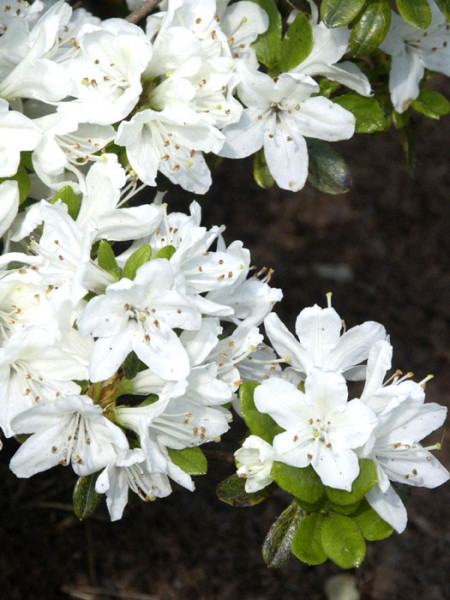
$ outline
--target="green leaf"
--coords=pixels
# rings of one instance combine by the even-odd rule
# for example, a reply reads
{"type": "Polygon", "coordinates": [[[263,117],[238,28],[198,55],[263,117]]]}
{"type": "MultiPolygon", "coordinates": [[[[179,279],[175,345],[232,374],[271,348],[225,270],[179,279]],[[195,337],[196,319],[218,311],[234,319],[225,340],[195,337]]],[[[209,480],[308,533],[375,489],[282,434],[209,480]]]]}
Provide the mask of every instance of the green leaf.
{"type": "Polygon", "coordinates": [[[313,43],[313,37],[311,24],[308,18],[303,12],[299,12],[295,19],[291,24],[281,42],[280,51],[280,67],[281,71],[289,71],[298,65],[310,54],[313,43]]]}
{"type": "Polygon", "coordinates": [[[80,477],[79,478],[74,488],[73,497],[73,503],[75,515],[82,521],[93,514],[99,502],[100,498],[95,490],[95,486],[97,475],[95,474],[80,477]]]}
{"type": "Polygon", "coordinates": [[[257,492],[249,493],[245,491],[245,479],[234,474],[218,484],[216,491],[218,498],[222,501],[234,507],[250,507],[264,501],[274,490],[276,486],[273,483],[257,492]]]}
{"type": "Polygon", "coordinates": [[[25,168],[20,164],[18,170],[14,176],[10,177],[0,178],[0,184],[8,180],[12,180],[16,181],[18,185],[19,195],[19,204],[22,204],[27,198],[29,191],[30,187],[30,183],[28,174],[25,168]]]}
{"type": "Polygon", "coordinates": [[[292,544],[292,553],[300,560],[310,565],[318,565],[323,563],[328,558],[322,547],[320,534],[322,525],[325,516],[319,512],[314,512],[303,519],[293,537],[292,544]]]}
{"type": "Polygon", "coordinates": [[[334,194],[340,194],[349,191],[351,184],[351,178],[346,164],[344,160],[330,145],[323,141],[310,138],[306,140],[308,149],[309,161],[309,169],[308,182],[314,187],[325,193],[334,194]]]}
{"type": "Polygon", "coordinates": [[[303,510],[295,499],[279,516],[270,528],[263,543],[262,550],[263,558],[269,568],[278,568],[284,566],[289,559],[291,554],[291,544],[293,536],[301,521],[304,514],[303,510]]]}
{"type": "Polygon", "coordinates": [[[136,356],[135,352],[130,352],[127,356],[123,364],[123,368],[124,374],[126,378],[131,380],[136,376],[139,371],[142,364],[143,364],[141,360],[136,356]]]}
{"type": "Polygon", "coordinates": [[[355,567],[359,567],[365,555],[366,545],[360,529],[352,519],[346,516],[336,514],[332,512],[325,516],[322,525],[320,533],[321,544],[326,555],[341,568],[346,569],[355,567]]]}
{"type": "Polygon", "coordinates": [[[415,174],[415,131],[414,126],[408,119],[402,127],[398,127],[397,123],[397,112],[394,115],[394,122],[398,128],[400,136],[400,140],[403,153],[408,169],[408,173],[411,178],[414,178],[415,174]]]}
{"type": "Polygon", "coordinates": [[[447,21],[450,20],[450,0],[435,0],[436,3],[440,10],[444,15],[447,21]]]}
{"type": "Polygon", "coordinates": [[[255,181],[260,187],[264,189],[268,189],[272,188],[275,183],[275,181],[270,172],[266,162],[264,154],[264,150],[262,148],[254,154],[253,168],[253,174],[255,181]]]}
{"type": "Polygon", "coordinates": [[[369,459],[362,459],[359,461],[360,473],[353,483],[351,492],[328,487],[326,485],[325,490],[326,494],[330,501],[338,505],[344,506],[354,504],[360,501],[371,488],[376,484],[377,480],[376,469],[374,463],[369,459]]]}
{"type": "Polygon", "coordinates": [[[447,115],[450,111],[450,102],[443,95],[436,91],[425,88],[422,88],[419,97],[411,104],[412,108],[418,112],[423,114],[428,117],[434,119],[438,119],[442,116],[447,115]]]}
{"type": "Polygon", "coordinates": [[[296,498],[308,509],[315,507],[323,502],[325,498],[325,489],[320,479],[311,466],[304,468],[297,468],[275,461],[271,470],[271,476],[278,485],[296,498]]]}
{"type": "Polygon", "coordinates": [[[165,259],[170,260],[170,259],[176,251],[176,248],[172,245],[168,245],[163,247],[159,250],[157,252],[154,256],[154,258],[161,258],[165,259]]]}
{"type": "Polygon", "coordinates": [[[421,29],[425,29],[430,25],[432,18],[431,10],[427,0],[396,0],[397,9],[404,20],[413,26],[421,29]]]}
{"type": "Polygon", "coordinates": [[[57,192],[49,201],[51,204],[55,204],[59,200],[64,204],[66,204],[68,209],[68,213],[73,220],[77,218],[80,208],[80,201],[78,197],[73,190],[71,186],[66,185],[57,192]]]}
{"type": "Polygon", "coordinates": [[[113,275],[117,279],[119,279],[121,274],[121,270],[116,261],[114,253],[110,244],[106,240],[101,240],[99,244],[97,256],[99,266],[106,271],[113,275]]]}
{"type": "Polygon", "coordinates": [[[357,512],[352,517],[352,518],[360,528],[365,539],[371,541],[375,541],[387,538],[394,532],[393,528],[380,517],[370,506],[366,500],[363,500],[357,512]]]}
{"type": "Polygon", "coordinates": [[[321,18],[328,28],[338,27],[349,24],[359,13],[363,7],[366,0],[323,0],[320,7],[321,18]]]}
{"type": "Polygon", "coordinates": [[[251,433],[260,437],[267,442],[271,444],[275,435],[280,433],[284,430],[277,425],[273,419],[268,415],[258,411],[254,403],[254,391],[259,383],[252,381],[245,381],[240,387],[239,392],[240,406],[244,420],[251,433]]]}
{"type": "Polygon", "coordinates": [[[139,267],[146,263],[151,258],[152,250],[149,245],[143,245],[134,252],[131,255],[126,262],[123,269],[122,276],[129,279],[133,280],[139,267]]]}
{"type": "Polygon", "coordinates": [[[319,83],[319,86],[320,90],[319,95],[328,98],[330,98],[331,94],[340,86],[339,82],[330,80],[325,78],[322,78],[319,83]]]}
{"type": "Polygon", "coordinates": [[[368,134],[384,130],[386,125],[384,114],[381,107],[375,98],[370,98],[361,96],[355,93],[350,93],[333,99],[334,102],[352,113],[355,117],[355,132],[368,134]]]}
{"type": "Polygon", "coordinates": [[[381,43],[389,31],[391,16],[391,12],[389,0],[368,0],[363,12],[359,16],[352,29],[349,42],[354,56],[364,56],[374,51],[381,43]]]}
{"type": "Polygon", "coordinates": [[[201,449],[198,447],[194,447],[190,448],[186,448],[179,450],[168,448],[169,456],[174,464],[190,475],[204,475],[207,471],[207,460],[201,449]]]}
{"type": "Polygon", "coordinates": [[[270,69],[276,69],[279,63],[282,27],[282,22],[280,13],[274,0],[250,0],[257,4],[267,12],[269,19],[269,26],[266,32],[258,36],[257,40],[251,45],[256,52],[258,60],[270,69]]]}

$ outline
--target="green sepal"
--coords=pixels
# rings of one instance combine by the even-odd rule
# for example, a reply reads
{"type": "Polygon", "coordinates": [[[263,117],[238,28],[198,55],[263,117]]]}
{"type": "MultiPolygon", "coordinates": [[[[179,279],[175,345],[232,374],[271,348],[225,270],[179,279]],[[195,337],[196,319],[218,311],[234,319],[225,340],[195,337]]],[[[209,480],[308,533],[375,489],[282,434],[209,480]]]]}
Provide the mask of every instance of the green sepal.
{"type": "Polygon", "coordinates": [[[291,552],[291,544],[293,536],[302,520],[304,513],[303,509],[297,501],[293,500],[289,506],[281,513],[269,529],[262,546],[262,556],[268,567],[273,568],[278,568],[284,566],[290,558],[291,552]]]}
{"type": "Polygon", "coordinates": [[[98,247],[97,256],[98,263],[100,267],[115,277],[116,279],[120,279],[121,274],[121,270],[116,261],[116,259],[110,243],[104,240],[101,240],[98,247]]]}
{"type": "Polygon", "coordinates": [[[326,193],[333,194],[341,194],[349,191],[351,184],[350,174],[347,166],[343,158],[327,143],[316,139],[306,138],[309,158],[309,166],[308,183],[319,190],[326,193]]]}
{"type": "Polygon", "coordinates": [[[134,280],[137,270],[144,264],[150,260],[152,253],[152,248],[148,245],[143,245],[133,252],[126,262],[123,269],[122,276],[129,279],[134,280]]]}
{"type": "Polygon", "coordinates": [[[251,433],[261,438],[268,443],[272,444],[274,436],[284,431],[269,415],[259,412],[256,407],[254,401],[254,392],[259,383],[252,381],[245,381],[240,387],[239,392],[239,396],[241,411],[245,422],[251,433]]]}
{"type": "Polygon", "coordinates": [[[282,22],[280,13],[274,0],[251,0],[265,10],[269,18],[269,27],[263,34],[259,35],[256,41],[251,44],[257,55],[258,60],[270,70],[277,69],[280,57],[280,52],[282,28],[282,22]]]}
{"type": "Polygon", "coordinates": [[[414,110],[425,115],[429,118],[436,119],[446,115],[450,112],[450,102],[443,95],[436,91],[426,88],[422,88],[419,96],[411,105],[414,110]]]}
{"type": "Polygon", "coordinates": [[[450,0],[435,0],[435,1],[441,12],[442,12],[448,22],[450,19],[450,0]]]}
{"type": "Polygon", "coordinates": [[[217,497],[222,501],[234,507],[251,507],[263,501],[273,492],[276,487],[273,483],[259,491],[251,493],[245,491],[245,479],[240,477],[236,474],[231,475],[231,476],[219,483],[216,489],[217,497]]]}
{"type": "Polygon", "coordinates": [[[253,173],[254,179],[258,186],[264,189],[270,189],[275,185],[275,181],[269,170],[265,157],[263,148],[255,153],[253,163],[253,173]]]}
{"type": "Polygon", "coordinates": [[[349,42],[353,54],[358,57],[366,55],[374,51],[381,43],[387,34],[389,30],[391,18],[391,12],[389,0],[368,0],[363,12],[359,16],[352,29],[349,42]]]}
{"type": "Polygon", "coordinates": [[[340,27],[349,24],[355,19],[362,9],[366,0],[322,0],[320,8],[321,19],[328,28],[340,27]]]}
{"type": "Polygon", "coordinates": [[[376,469],[374,463],[369,459],[361,459],[359,462],[360,471],[358,476],[354,481],[350,492],[325,486],[325,491],[327,496],[330,501],[338,505],[345,506],[354,504],[360,501],[371,488],[376,484],[377,480],[376,469]]]}
{"type": "Polygon", "coordinates": [[[176,251],[176,248],[172,245],[167,245],[158,250],[155,254],[153,258],[155,259],[158,258],[170,260],[170,259],[176,251]]]}
{"type": "Polygon", "coordinates": [[[51,204],[55,204],[59,200],[67,206],[69,216],[75,221],[77,217],[80,209],[80,201],[78,197],[73,190],[71,186],[67,185],[59,190],[49,201],[51,204]]]}
{"type": "Polygon", "coordinates": [[[360,529],[356,523],[349,517],[331,512],[324,516],[320,532],[320,538],[322,547],[326,555],[341,568],[346,569],[357,567],[361,565],[365,555],[366,545],[360,529]]]}
{"type": "Polygon", "coordinates": [[[100,500],[100,496],[95,490],[95,486],[97,474],[91,474],[91,475],[79,477],[73,491],[73,503],[75,515],[81,520],[84,520],[93,514],[100,500]]]}
{"type": "Polygon", "coordinates": [[[272,466],[270,475],[275,482],[283,489],[299,500],[302,505],[308,510],[313,510],[323,505],[325,501],[325,489],[319,477],[311,466],[304,468],[300,468],[289,466],[284,463],[275,461],[272,466]]]}
{"type": "Polygon", "coordinates": [[[306,59],[312,50],[313,38],[311,23],[307,17],[303,12],[299,12],[294,20],[290,25],[286,33],[281,41],[280,50],[280,71],[288,71],[294,68],[306,59]]]}
{"type": "Polygon", "coordinates": [[[15,175],[10,177],[0,178],[0,184],[4,182],[9,180],[13,180],[17,182],[18,186],[19,194],[19,205],[23,203],[27,198],[29,191],[30,187],[30,183],[28,174],[26,170],[22,164],[20,164],[17,171],[15,175]]]}
{"type": "Polygon", "coordinates": [[[179,450],[168,448],[168,451],[170,458],[174,464],[190,475],[203,475],[207,473],[207,460],[202,450],[198,447],[193,447],[191,448],[186,448],[179,450]]]}
{"type": "Polygon", "coordinates": [[[432,12],[427,0],[396,0],[396,5],[399,12],[405,21],[411,25],[420,29],[426,29],[431,24],[432,16],[432,12]]]}
{"type": "Polygon", "coordinates": [[[292,552],[298,559],[310,565],[319,565],[326,561],[327,557],[323,549],[321,541],[321,527],[325,516],[320,512],[314,512],[305,517],[301,522],[293,537],[291,546],[292,552]]]}
{"type": "Polygon", "coordinates": [[[355,93],[350,93],[339,97],[333,98],[333,102],[339,105],[350,112],[355,116],[355,133],[361,133],[370,134],[375,132],[384,130],[386,126],[386,122],[383,111],[377,100],[374,98],[363,97],[355,93]]]}
{"type": "Polygon", "coordinates": [[[370,506],[365,498],[360,504],[358,511],[351,517],[359,527],[365,539],[371,541],[376,541],[384,539],[390,536],[394,532],[393,528],[378,515],[370,506]]]}

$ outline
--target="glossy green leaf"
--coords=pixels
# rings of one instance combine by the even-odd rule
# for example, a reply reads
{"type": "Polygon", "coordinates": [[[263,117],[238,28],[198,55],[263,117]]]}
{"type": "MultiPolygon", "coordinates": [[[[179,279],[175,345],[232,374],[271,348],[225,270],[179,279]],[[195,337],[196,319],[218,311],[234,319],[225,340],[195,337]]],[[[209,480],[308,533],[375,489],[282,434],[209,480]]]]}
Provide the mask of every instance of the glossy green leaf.
{"type": "Polygon", "coordinates": [[[282,27],[282,22],[280,13],[274,0],[250,0],[257,4],[267,12],[269,19],[269,26],[266,32],[258,36],[257,40],[252,45],[256,53],[259,61],[270,69],[276,69],[279,63],[282,27]]]}
{"type": "Polygon", "coordinates": [[[309,160],[309,166],[308,183],[323,192],[331,194],[339,194],[349,191],[351,184],[350,174],[347,166],[344,160],[328,143],[319,140],[308,138],[307,141],[309,160]]]}
{"type": "Polygon", "coordinates": [[[323,502],[325,498],[325,489],[320,479],[311,466],[304,468],[298,468],[286,465],[285,463],[274,461],[271,471],[271,476],[276,483],[283,489],[291,494],[301,502],[306,504],[310,508],[323,502]]]}
{"type": "Polygon", "coordinates": [[[324,518],[323,514],[319,512],[314,512],[303,519],[296,531],[293,537],[291,546],[293,554],[302,561],[310,565],[318,565],[323,563],[328,558],[322,547],[321,538],[321,529],[324,518]]]}
{"type": "Polygon", "coordinates": [[[167,245],[158,250],[154,256],[154,258],[163,258],[169,260],[173,255],[176,251],[176,248],[172,245],[167,245]]]}
{"type": "Polygon", "coordinates": [[[281,71],[289,71],[301,63],[308,56],[311,51],[313,43],[313,38],[312,29],[310,21],[303,12],[299,12],[294,20],[290,25],[286,33],[281,42],[280,51],[280,67],[281,71]]]}
{"type": "Polygon", "coordinates": [[[82,521],[93,514],[100,500],[99,494],[95,490],[95,486],[97,474],[93,474],[91,475],[79,477],[74,489],[73,496],[73,503],[75,515],[82,521]]]}
{"type": "Polygon", "coordinates": [[[354,56],[364,56],[374,51],[381,43],[389,31],[391,16],[391,12],[389,0],[368,0],[368,1],[363,11],[359,16],[352,29],[349,43],[354,56]]]}
{"type": "Polygon", "coordinates": [[[341,568],[346,569],[360,566],[365,555],[366,545],[360,529],[356,523],[351,518],[331,512],[325,516],[321,527],[320,536],[322,546],[326,555],[341,568]]]}
{"type": "Polygon", "coordinates": [[[178,450],[168,448],[169,456],[174,464],[190,475],[204,475],[207,471],[207,460],[201,449],[198,447],[194,447],[190,448],[186,448],[178,450]]]}
{"type": "Polygon", "coordinates": [[[333,99],[334,102],[352,113],[355,117],[355,132],[368,134],[384,130],[386,125],[384,114],[382,109],[376,99],[361,96],[355,93],[350,93],[333,99]]]}
{"type": "Polygon", "coordinates": [[[240,406],[244,420],[251,433],[260,437],[268,443],[272,443],[274,436],[283,431],[269,415],[259,412],[254,403],[254,391],[259,384],[252,381],[246,381],[240,386],[239,393],[240,406]]]}
{"type": "Polygon", "coordinates": [[[387,538],[394,532],[393,528],[380,517],[370,506],[366,500],[363,500],[357,512],[352,517],[352,518],[360,528],[365,539],[371,541],[375,541],[387,538]]]}
{"type": "Polygon", "coordinates": [[[326,26],[330,28],[343,26],[348,24],[355,19],[363,7],[366,0],[322,0],[320,8],[321,19],[323,20],[326,26]]]}
{"type": "Polygon", "coordinates": [[[376,469],[374,463],[368,459],[362,459],[359,461],[360,473],[353,483],[351,492],[328,487],[325,487],[326,494],[330,501],[338,505],[344,506],[354,504],[361,500],[370,489],[376,484],[377,480],[376,469]]]}
{"type": "Polygon", "coordinates": [[[270,172],[265,159],[263,147],[260,150],[255,153],[253,163],[253,174],[255,181],[261,188],[265,189],[269,189],[273,187],[275,183],[275,181],[270,172]]]}
{"type": "Polygon", "coordinates": [[[330,80],[325,78],[322,78],[319,83],[319,86],[320,90],[319,95],[328,98],[330,98],[331,94],[336,91],[336,89],[340,86],[339,82],[330,80]]]}
{"type": "Polygon", "coordinates": [[[234,474],[218,484],[216,491],[218,498],[222,501],[234,507],[249,507],[257,504],[265,500],[274,490],[276,486],[272,484],[257,492],[249,493],[245,491],[245,479],[234,474]]]}
{"type": "Polygon", "coordinates": [[[444,15],[447,21],[449,21],[450,19],[450,0],[435,0],[436,3],[440,10],[444,15]]]}
{"type": "Polygon", "coordinates": [[[277,568],[284,566],[291,556],[291,544],[294,534],[302,520],[304,513],[298,502],[295,499],[279,516],[270,528],[267,534],[262,547],[262,555],[268,567],[277,568]]]}
{"type": "Polygon", "coordinates": [[[421,29],[425,29],[431,24],[432,15],[428,0],[396,0],[397,9],[404,20],[413,26],[421,29]]]}
{"type": "Polygon", "coordinates": [[[411,105],[414,110],[425,115],[429,118],[436,119],[446,115],[450,112],[450,102],[443,95],[436,91],[425,88],[423,88],[419,96],[411,105]]]}
{"type": "Polygon", "coordinates": [[[126,378],[131,380],[136,376],[139,371],[142,364],[143,364],[134,352],[130,352],[127,356],[123,364],[123,371],[126,378]]]}
{"type": "Polygon", "coordinates": [[[116,261],[116,259],[110,243],[102,239],[99,244],[97,256],[99,266],[103,269],[111,274],[119,280],[121,274],[121,270],[116,261]]]}
{"type": "Polygon", "coordinates": [[[134,252],[131,255],[126,262],[122,272],[122,276],[129,279],[133,280],[139,267],[146,263],[150,259],[152,254],[152,248],[148,245],[144,245],[139,248],[134,252]]]}
{"type": "Polygon", "coordinates": [[[80,208],[80,201],[78,197],[73,190],[71,186],[66,185],[57,192],[49,201],[51,204],[55,204],[58,200],[67,205],[68,213],[73,220],[77,218],[80,208]]]}

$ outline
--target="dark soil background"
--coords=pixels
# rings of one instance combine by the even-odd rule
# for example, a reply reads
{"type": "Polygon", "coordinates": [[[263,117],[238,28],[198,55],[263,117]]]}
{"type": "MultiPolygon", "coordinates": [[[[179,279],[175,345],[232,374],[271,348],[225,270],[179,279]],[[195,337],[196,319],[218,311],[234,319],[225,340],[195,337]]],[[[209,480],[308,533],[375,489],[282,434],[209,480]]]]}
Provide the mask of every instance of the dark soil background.
{"type": "MultiPolygon", "coordinates": [[[[353,178],[353,189],[346,195],[328,196],[308,187],[295,195],[275,188],[269,192],[261,190],[252,182],[250,161],[223,162],[215,171],[214,184],[207,196],[201,199],[205,224],[227,224],[226,241],[241,239],[252,252],[253,264],[275,268],[272,285],[283,288],[285,297],[275,309],[291,328],[300,309],[313,303],[326,304],[325,292],[333,291],[333,304],[349,327],[370,319],[385,324],[394,347],[394,367],[414,371],[418,381],[431,372],[437,377],[426,386],[428,399],[448,406],[450,381],[450,223],[449,118],[436,124],[417,118],[417,179],[409,179],[395,130],[380,137],[359,136],[335,146],[349,162],[353,178]]],[[[62,468],[21,482],[8,471],[8,462],[16,446],[10,439],[0,455],[2,490],[0,497],[0,598],[7,600],[112,599],[145,600],[325,600],[324,582],[340,569],[329,563],[311,569],[293,558],[282,570],[268,570],[261,557],[260,548],[267,529],[289,502],[280,492],[254,508],[236,509],[221,503],[215,496],[215,484],[232,472],[232,465],[213,464],[209,476],[197,479],[197,491],[192,494],[179,488],[168,498],[149,505],[132,501],[120,522],[111,524],[103,504],[92,519],[81,523],[72,515],[70,503],[74,478],[70,470],[62,468]]],[[[406,533],[368,545],[367,557],[355,575],[362,600],[446,600],[449,596],[447,578],[450,571],[449,551],[450,489],[449,485],[434,490],[414,489],[408,507],[409,521],[406,533]]],[[[167,197],[169,206],[187,210],[191,197],[172,187],[167,197]]],[[[233,435],[224,437],[220,449],[233,451],[244,429],[239,424],[233,435]]],[[[444,440],[439,459],[450,468],[449,442],[444,440]]],[[[438,431],[432,438],[436,441],[449,436],[438,431]]]]}

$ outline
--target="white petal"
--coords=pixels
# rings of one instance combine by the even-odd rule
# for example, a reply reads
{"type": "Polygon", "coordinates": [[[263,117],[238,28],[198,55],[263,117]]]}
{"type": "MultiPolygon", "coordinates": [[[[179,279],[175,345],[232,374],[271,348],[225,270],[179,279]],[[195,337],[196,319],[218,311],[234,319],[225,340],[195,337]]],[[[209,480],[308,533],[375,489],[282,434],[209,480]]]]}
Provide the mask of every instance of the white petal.
{"type": "Polygon", "coordinates": [[[222,149],[217,153],[221,156],[229,158],[243,158],[252,154],[261,148],[263,144],[265,124],[268,114],[259,112],[258,108],[248,108],[243,111],[239,122],[228,126],[222,131],[226,138],[222,149]]]}
{"type": "Polygon", "coordinates": [[[311,361],[308,354],[298,341],[290,332],[275,313],[270,313],[264,321],[266,333],[273,347],[281,358],[288,358],[290,365],[303,373],[307,373],[312,367],[311,361]]]}
{"type": "Polygon", "coordinates": [[[287,430],[290,429],[300,427],[307,423],[311,412],[311,403],[306,401],[305,395],[298,390],[289,382],[281,379],[273,377],[265,381],[255,389],[254,397],[255,405],[260,412],[268,413],[280,426],[287,430]]]}
{"type": "Polygon", "coordinates": [[[332,308],[327,308],[323,309],[316,305],[303,309],[297,318],[295,326],[297,335],[302,345],[311,356],[312,365],[320,366],[327,369],[328,365],[323,363],[328,354],[338,343],[340,339],[340,333],[342,326],[342,322],[336,311],[332,308]]]}
{"type": "Polygon", "coordinates": [[[390,97],[395,109],[399,113],[403,113],[419,95],[419,84],[424,75],[424,65],[422,59],[419,54],[406,50],[402,53],[392,57],[391,68],[389,82],[390,97]]]}
{"type": "Polygon", "coordinates": [[[366,499],[374,511],[385,521],[399,533],[401,533],[405,530],[407,523],[407,514],[405,506],[391,485],[385,493],[383,493],[379,490],[378,486],[374,486],[366,495],[366,499]]]}
{"type": "Polygon", "coordinates": [[[355,117],[350,112],[322,96],[317,96],[305,100],[301,105],[301,109],[291,114],[295,120],[297,129],[305,136],[328,141],[336,141],[350,138],[354,135],[355,121],[355,117]]]}
{"type": "Polygon", "coordinates": [[[317,450],[313,457],[311,463],[314,469],[320,477],[323,484],[333,488],[350,491],[353,483],[359,473],[359,465],[357,456],[352,450],[344,449],[335,450],[327,448],[323,443],[317,445],[317,450]]]}

